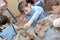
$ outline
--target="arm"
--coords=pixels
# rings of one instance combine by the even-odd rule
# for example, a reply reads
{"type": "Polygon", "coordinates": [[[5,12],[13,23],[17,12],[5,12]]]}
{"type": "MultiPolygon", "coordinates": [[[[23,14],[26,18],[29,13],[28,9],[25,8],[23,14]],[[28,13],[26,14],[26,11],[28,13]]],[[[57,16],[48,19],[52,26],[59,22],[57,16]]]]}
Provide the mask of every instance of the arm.
{"type": "Polygon", "coordinates": [[[53,24],[53,19],[52,18],[48,16],[48,20],[53,24]]]}
{"type": "Polygon", "coordinates": [[[13,24],[14,27],[16,31],[16,33],[20,30],[24,28],[20,27],[19,27],[13,24]]]}
{"type": "Polygon", "coordinates": [[[24,25],[24,29],[28,29],[34,21],[38,19],[42,11],[40,12],[41,11],[36,11],[32,17],[29,21],[27,21],[29,22],[24,25]]]}
{"type": "Polygon", "coordinates": [[[31,25],[31,24],[35,21],[31,20],[29,22],[24,25],[23,29],[27,30],[31,25]]]}
{"type": "Polygon", "coordinates": [[[37,10],[32,17],[28,22],[27,25],[28,23],[31,27],[31,24],[39,18],[40,14],[39,10],[38,12],[37,10]]]}
{"type": "Polygon", "coordinates": [[[49,14],[54,14],[55,13],[52,9],[51,11],[46,12],[49,14]]]}

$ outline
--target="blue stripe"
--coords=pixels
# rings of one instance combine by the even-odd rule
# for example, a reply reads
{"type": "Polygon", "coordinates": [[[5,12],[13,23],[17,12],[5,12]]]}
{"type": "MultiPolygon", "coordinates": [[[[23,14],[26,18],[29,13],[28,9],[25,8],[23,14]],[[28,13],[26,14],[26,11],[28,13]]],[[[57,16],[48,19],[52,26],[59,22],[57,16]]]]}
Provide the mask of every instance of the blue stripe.
{"type": "Polygon", "coordinates": [[[0,35],[0,36],[3,40],[4,38],[0,35]]]}

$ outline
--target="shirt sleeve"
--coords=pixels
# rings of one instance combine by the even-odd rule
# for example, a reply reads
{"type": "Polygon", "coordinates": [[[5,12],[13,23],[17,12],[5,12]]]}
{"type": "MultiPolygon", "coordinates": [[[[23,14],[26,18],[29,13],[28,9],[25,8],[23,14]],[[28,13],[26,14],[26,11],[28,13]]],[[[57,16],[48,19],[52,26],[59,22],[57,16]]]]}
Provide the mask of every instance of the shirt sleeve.
{"type": "Polygon", "coordinates": [[[53,26],[56,27],[60,27],[60,18],[58,18],[53,21],[53,26]]]}
{"type": "Polygon", "coordinates": [[[41,14],[42,14],[43,10],[39,11],[37,11],[35,12],[30,20],[34,20],[33,21],[38,19],[41,14]]]}
{"type": "Polygon", "coordinates": [[[1,34],[0,33],[0,38],[4,39],[4,36],[1,34]]]}
{"type": "Polygon", "coordinates": [[[0,0],[0,7],[4,6],[5,4],[6,3],[2,0],[0,0]]]}

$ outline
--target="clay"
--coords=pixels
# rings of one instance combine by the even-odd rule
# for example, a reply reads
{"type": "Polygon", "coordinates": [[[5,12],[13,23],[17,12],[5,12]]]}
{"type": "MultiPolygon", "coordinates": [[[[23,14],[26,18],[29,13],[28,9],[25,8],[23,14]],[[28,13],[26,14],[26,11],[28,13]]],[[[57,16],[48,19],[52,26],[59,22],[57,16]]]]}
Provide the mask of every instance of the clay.
{"type": "Polygon", "coordinates": [[[46,21],[42,21],[41,24],[41,26],[40,26],[34,31],[37,36],[41,38],[44,38],[45,37],[45,33],[47,30],[46,21]]]}
{"type": "Polygon", "coordinates": [[[20,34],[24,37],[29,40],[34,40],[34,36],[25,31],[21,30],[23,31],[20,31],[20,34]]]}

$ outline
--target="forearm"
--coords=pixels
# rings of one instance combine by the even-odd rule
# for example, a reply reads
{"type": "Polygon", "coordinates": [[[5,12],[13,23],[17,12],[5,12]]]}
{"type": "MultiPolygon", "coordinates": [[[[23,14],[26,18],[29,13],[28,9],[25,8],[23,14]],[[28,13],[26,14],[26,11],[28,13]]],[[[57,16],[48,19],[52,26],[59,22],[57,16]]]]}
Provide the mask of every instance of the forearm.
{"type": "Polygon", "coordinates": [[[13,24],[13,25],[15,29],[16,33],[22,28],[20,27],[19,27],[13,24]]]}
{"type": "MultiPolygon", "coordinates": [[[[16,26],[13,24],[13,25],[15,28],[16,32],[17,32],[22,29],[24,28],[16,26]]],[[[33,20],[31,20],[27,23],[28,27],[30,27],[33,22],[33,20]]]]}
{"type": "Polygon", "coordinates": [[[31,24],[35,21],[31,20],[27,23],[31,26],[31,24]]]}
{"type": "Polygon", "coordinates": [[[17,27],[16,30],[17,33],[18,31],[23,29],[23,27],[17,27]]]}
{"type": "Polygon", "coordinates": [[[50,17],[48,17],[48,19],[53,25],[53,19],[50,17]]]}

